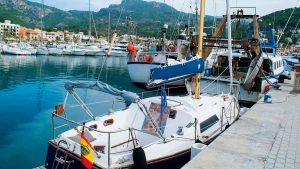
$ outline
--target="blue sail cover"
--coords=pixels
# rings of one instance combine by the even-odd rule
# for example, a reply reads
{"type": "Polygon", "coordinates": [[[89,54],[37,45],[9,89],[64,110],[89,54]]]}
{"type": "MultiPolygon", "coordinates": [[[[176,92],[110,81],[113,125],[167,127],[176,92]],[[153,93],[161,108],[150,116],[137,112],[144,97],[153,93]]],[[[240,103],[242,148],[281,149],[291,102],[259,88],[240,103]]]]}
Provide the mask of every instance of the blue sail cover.
{"type": "Polygon", "coordinates": [[[151,69],[151,75],[150,80],[166,80],[174,78],[179,77],[197,74],[198,73],[202,73],[204,70],[204,62],[203,58],[199,58],[197,59],[188,61],[184,63],[170,66],[165,66],[151,69]]]}
{"type": "Polygon", "coordinates": [[[83,88],[95,90],[110,94],[115,96],[119,96],[123,98],[126,102],[135,103],[139,101],[140,100],[139,96],[135,93],[123,90],[122,91],[113,87],[112,86],[100,81],[70,81],[65,84],[65,88],[69,93],[73,92],[73,89],[76,88],[83,88]]]}

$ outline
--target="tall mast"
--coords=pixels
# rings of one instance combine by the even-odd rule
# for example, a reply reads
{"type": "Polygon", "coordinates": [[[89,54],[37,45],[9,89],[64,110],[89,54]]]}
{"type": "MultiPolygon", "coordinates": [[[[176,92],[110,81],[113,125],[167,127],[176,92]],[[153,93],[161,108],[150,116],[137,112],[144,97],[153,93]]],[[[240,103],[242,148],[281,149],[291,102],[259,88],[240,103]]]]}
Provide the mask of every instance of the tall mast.
{"type": "Polygon", "coordinates": [[[44,0],[41,0],[42,7],[41,10],[42,8],[41,17],[41,30],[40,39],[40,43],[42,43],[43,33],[43,25],[44,11],[44,0]]]}
{"type": "MultiPolygon", "coordinates": [[[[198,27],[198,43],[197,56],[195,57],[202,57],[203,43],[203,35],[204,23],[205,7],[205,0],[201,0],[200,5],[200,19],[198,27]]],[[[199,72],[196,76],[195,83],[195,99],[200,99],[200,81],[201,75],[199,72]]]]}
{"type": "Polygon", "coordinates": [[[230,9],[229,0],[226,0],[226,7],[227,19],[227,23],[228,39],[228,60],[229,64],[230,78],[230,93],[234,92],[233,91],[232,89],[233,81],[233,77],[232,73],[233,75],[232,68],[232,43],[231,26],[231,22],[230,9]]]}
{"type": "Polygon", "coordinates": [[[90,43],[91,35],[91,5],[90,0],[89,1],[89,33],[88,31],[89,37],[89,41],[90,43]]]}
{"type": "Polygon", "coordinates": [[[107,39],[109,42],[110,34],[110,10],[109,12],[108,25],[108,39],[107,39]]]}
{"type": "Polygon", "coordinates": [[[204,23],[205,7],[205,0],[201,0],[200,3],[201,3],[200,8],[200,15],[198,27],[198,46],[197,55],[202,57],[203,45],[203,35],[204,23]]]}

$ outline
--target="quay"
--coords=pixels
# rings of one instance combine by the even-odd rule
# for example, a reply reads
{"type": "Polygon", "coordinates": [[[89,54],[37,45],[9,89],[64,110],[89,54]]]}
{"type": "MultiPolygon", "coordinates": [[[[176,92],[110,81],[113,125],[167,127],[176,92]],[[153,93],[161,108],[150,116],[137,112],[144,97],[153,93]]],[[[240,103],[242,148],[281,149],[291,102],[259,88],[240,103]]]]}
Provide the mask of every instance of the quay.
{"type": "Polygon", "coordinates": [[[234,124],[223,133],[205,149],[184,166],[183,169],[215,169],[219,168],[226,169],[259,169],[284,168],[289,169],[300,168],[300,94],[290,93],[293,89],[293,85],[291,81],[280,85],[282,86],[280,90],[271,90],[270,92],[273,102],[271,103],[264,103],[262,99],[259,101],[250,109],[234,124]]]}

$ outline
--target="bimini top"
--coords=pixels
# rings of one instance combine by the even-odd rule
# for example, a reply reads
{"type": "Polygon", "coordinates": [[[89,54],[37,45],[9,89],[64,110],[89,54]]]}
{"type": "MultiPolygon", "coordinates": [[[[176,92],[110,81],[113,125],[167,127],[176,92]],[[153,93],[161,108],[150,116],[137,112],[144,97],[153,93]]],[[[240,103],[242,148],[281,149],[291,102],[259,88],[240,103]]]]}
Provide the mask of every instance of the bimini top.
{"type": "Polygon", "coordinates": [[[74,88],[83,88],[95,90],[110,94],[115,96],[119,96],[123,98],[126,102],[135,103],[139,101],[140,99],[140,97],[135,93],[123,90],[122,91],[113,87],[112,86],[100,81],[70,81],[65,84],[65,89],[70,93],[72,93],[74,88]]]}

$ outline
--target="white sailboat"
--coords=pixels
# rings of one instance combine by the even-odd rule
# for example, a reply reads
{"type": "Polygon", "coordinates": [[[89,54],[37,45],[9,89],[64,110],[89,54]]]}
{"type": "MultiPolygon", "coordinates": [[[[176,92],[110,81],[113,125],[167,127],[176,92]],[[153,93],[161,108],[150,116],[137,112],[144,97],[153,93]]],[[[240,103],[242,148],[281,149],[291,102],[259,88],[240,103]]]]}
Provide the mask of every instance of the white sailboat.
{"type": "MultiPolygon", "coordinates": [[[[163,84],[162,87],[161,96],[142,99],[136,94],[131,92],[121,91],[109,85],[102,82],[69,82],[64,86],[68,92],[65,101],[69,94],[78,102],[85,112],[92,120],[85,123],[76,122],[67,118],[71,114],[65,111],[67,101],[60,105],[56,106],[56,110],[53,114],[53,123],[56,117],[67,122],[66,127],[69,124],[74,124],[78,127],[72,128],[49,141],[49,144],[46,163],[46,168],[62,168],[66,166],[71,169],[84,167],[79,158],[88,155],[92,163],[92,168],[146,168],[147,166],[151,168],[181,168],[190,158],[191,147],[195,142],[202,143],[209,143],[219,135],[239,117],[239,107],[236,99],[231,93],[214,96],[204,95],[199,96],[199,85],[196,80],[195,88],[188,87],[195,92],[184,96],[166,96],[163,84]],[[120,110],[101,117],[95,117],[89,107],[80,98],[75,91],[76,88],[82,88],[95,90],[121,97],[130,105],[125,109],[120,110]],[[85,143],[80,142],[85,137],[85,143]]],[[[201,57],[202,46],[199,46],[197,58],[186,63],[173,67],[169,66],[168,69],[176,68],[191,68],[181,72],[173,72],[174,74],[170,76],[167,69],[157,69],[157,74],[153,74],[154,81],[158,80],[157,77],[182,78],[181,75],[185,75],[192,76],[196,73],[201,73],[204,69],[204,63],[201,57]],[[159,74],[166,71],[167,75],[159,74]]],[[[204,0],[201,3],[200,28],[203,29],[204,17],[204,0]]],[[[203,31],[199,30],[199,41],[201,44],[203,31]]],[[[53,132],[60,127],[53,126],[53,132]]]]}

